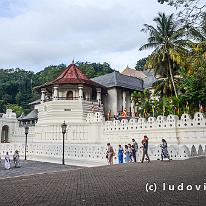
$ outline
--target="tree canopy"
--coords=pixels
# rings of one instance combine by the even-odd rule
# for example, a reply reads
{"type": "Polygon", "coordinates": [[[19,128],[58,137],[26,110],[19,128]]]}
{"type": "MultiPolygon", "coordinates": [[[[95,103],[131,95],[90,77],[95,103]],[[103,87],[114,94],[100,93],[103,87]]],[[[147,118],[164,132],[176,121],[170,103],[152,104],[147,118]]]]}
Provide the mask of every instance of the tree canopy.
{"type": "Polygon", "coordinates": [[[199,22],[204,16],[206,12],[206,5],[204,0],[158,0],[158,2],[162,4],[165,3],[166,3],[171,6],[174,6],[179,12],[177,16],[177,20],[178,19],[183,23],[188,24],[192,24],[198,26],[199,26],[199,22]]]}
{"type": "Polygon", "coordinates": [[[178,69],[177,65],[184,63],[183,59],[187,51],[186,48],[187,42],[184,38],[185,33],[186,29],[185,27],[179,27],[174,21],[173,14],[167,16],[165,13],[159,13],[157,17],[153,20],[156,24],[155,28],[153,25],[144,24],[142,31],[149,33],[149,37],[148,38],[147,43],[140,47],[140,51],[150,48],[154,49],[151,55],[147,58],[146,66],[150,69],[154,69],[156,74],[160,76],[164,80],[163,82],[167,87],[166,91],[168,91],[171,95],[175,94],[177,97],[177,91],[176,89],[174,76],[177,74],[177,69],[178,69]]]}
{"type": "Polygon", "coordinates": [[[147,60],[147,57],[146,57],[144,58],[143,58],[137,61],[135,68],[135,69],[139,71],[143,71],[145,69],[145,65],[147,60]]]}
{"type": "Polygon", "coordinates": [[[145,65],[146,67],[154,70],[157,80],[153,85],[152,92],[134,93],[134,98],[139,115],[144,117],[173,114],[180,115],[186,112],[192,115],[198,111],[205,112],[206,104],[206,100],[205,96],[206,90],[206,22],[205,5],[201,6],[201,1],[195,0],[190,1],[174,0],[159,0],[160,3],[167,3],[172,6],[180,6],[180,12],[178,15],[174,14],[171,15],[161,14],[154,18],[155,26],[146,24],[144,24],[143,32],[144,31],[149,34],[147,42],[139,49],[141,50],[149,48],[153,48],[153,52],[148,57],[145,65]],[[199,14],[195,14],[199,9],[199,14]],[[188,13],[191,15],[186,18],[188,13]],[[143,99],[143,102],[138,100],[143,99]]]}

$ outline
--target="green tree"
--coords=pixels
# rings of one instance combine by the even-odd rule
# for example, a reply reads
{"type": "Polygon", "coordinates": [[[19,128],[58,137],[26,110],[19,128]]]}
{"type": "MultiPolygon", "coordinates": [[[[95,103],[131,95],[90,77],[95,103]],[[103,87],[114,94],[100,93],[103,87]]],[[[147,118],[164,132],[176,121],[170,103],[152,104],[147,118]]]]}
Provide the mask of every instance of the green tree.
{"type": "Polygon", "coordinates": [[[20,106],[16,104],[9,104],[5,107],[8,109],[13,109],[11,110],[17,114],[17,118],[18,117],[23,113],[23,108],[20,106]]]}
{"type": "Polygon", "coordinates": [[[165,3],[166,3],[171,6],[174,6],[179,12],[177,16],[180,21],[185,23],[186,24],[190,24],[198,26],[200,21],[205,14],[206,12],[206,8],[205,1],[203,0],[158,0],[158,2],[162,4],[165,3]]]}
{"type": "Polygon", "coordinates": [[[83,73],[85,73],[88,78],[92,78],[103,75],[109,73],[113,72],[114,71],[110,66],[108,63],[104,62],[103,64],[99,63],[80,62],[76,62],[76,65],[80,68],[83,73]]]}
{"type": "Polygon", "coordinates": [[[137,110],[137,111],[140,115],[142,117],[149,117],[151,115],[152,109],[152,105],[151,94],[148,89],[146,89],[142,92],[140,92],[134,91],[133,94],[133,99],[135,103],[137,110]]]}
{"type": "MultiPolygon", "coordinates": [[[[192,52],[191,56],[193,61],[199,57],[198,60],[202,60],[205,61],[206,59],[206,13],[205,13],[201,20],[200,26],[197,28],[196,28],[193,26],[189,26],[189,28],[188,28],[190,36],[195,40],[195,43],[193,43],[193,48],[192,48],[194,52],[192,52]],[[195,57],[194,55],[195,52],[195,57]]],[[[195,63],[197,63],[196,60],[195,63]]]]}
{"type": "Polygon", "coordinates": [[[147,59],[147,57],[145,58],[143,58],[137,61],[135,68],[135,69],[139,71],[143,71],[145,68],[144,67],[146,63],[147,59]]]}
{"type": "Polygon", "coordinates": [[[202,67],[196,72],[189,76],[187,72],[183,70],[181,73],[182,77],[183,77],[181,82],[180,83],[179,88],[181,92],[181,96],[185,105],[186,102],[188,102],[189,106],[189,110],[191,114],[193,114],[198,111],[199,106],[200,102],[205,108],[206,106],[206,95],[205,97],[206,91],[206,67],[202,67]]]}
{"type": "Polygon", "coordinates": [[[66,68],[66,65],[64,64],[61,64],[57,65],[51,65],[46,67],[41,71],[35,74],[33,81],[34,86],[40,85],[53,80],[66,68]]]}
{"type": "Polygon", "coordinates": [[[6,103],[2,100],[0,100],[0,113],[5,113],[6,111],[6,103]]]}
{"type": "Polygon", "coordinates": [[[148,43],[144,44],[140,49],[140,51],[150,48],[153,48],[154,50],[147,60],[146,65],[149,69],[154,69],[156,74],[160,75],[164,74],[163,77],[170,77],[173,89],[170,93],[174,93],[177,98],[177,92],[174,77],[175,74],[177,74],[178,69],[176,65],[182,64],[186,61],[184,59],[188,51],[186,48],[189,42],[186,40],[184,40],[185,31],[185,27],[180,27],[175,23],[173,18],[173,14],[167,16],[163,13],[159,13],[157,17],[152,20],[156,23],[156,27],[151,26],[153,25],[144,24],[144,28],[145,29],[141,30],[149,33],[148,43]]]}

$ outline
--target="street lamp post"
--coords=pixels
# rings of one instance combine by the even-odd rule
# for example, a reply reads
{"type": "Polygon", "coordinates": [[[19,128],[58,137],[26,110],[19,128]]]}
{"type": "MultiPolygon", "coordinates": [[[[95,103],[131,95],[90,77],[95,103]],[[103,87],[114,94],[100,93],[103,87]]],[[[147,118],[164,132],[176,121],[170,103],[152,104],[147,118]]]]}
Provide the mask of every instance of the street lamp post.
{"type": "Polygon", "coordinates": [[[64,165],[65,164],[64,159],[64,148],[65,136],[67,125],[64,120],[64,123],[61,125],[63,137],[63,149],[62,153],[63,151],[62,156],[62,164],[64,165]]]}
{"type": "Polygon", "coordinates": [[[27,159],[26,155],[27,149],[27,137],[29,129],[28,125],[26,125],[25,128],[25,137],[26,135],[25,144],[25,161],[27,159]]]}

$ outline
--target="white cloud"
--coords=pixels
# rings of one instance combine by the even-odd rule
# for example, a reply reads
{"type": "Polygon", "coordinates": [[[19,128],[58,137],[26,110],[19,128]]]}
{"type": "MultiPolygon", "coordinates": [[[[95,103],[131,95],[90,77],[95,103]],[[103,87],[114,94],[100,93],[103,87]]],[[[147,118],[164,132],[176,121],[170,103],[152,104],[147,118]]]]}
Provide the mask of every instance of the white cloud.
{"type": "Polygon", "coordinates": [[[138,47],[142,45],[146,40],[146,34],[139,32],[144,23],[152,23],[152,20],[160,10],[165,10],[164,6],[158,4],[156,0],[131,0],[127,1],[123,0],[47,0],[10,0],[8,5],[4,0],[4,4],[0,5],[0,11],[6,8],[6,12],[0,19],[0,43],[1,47],[0,58],[0,68],[17,67],[24,67],[39,70],[50,64],[69,63],[74,56],[76,60],[100,62],[105,61],[111,64],[116,70],[125,65],[135,66],[136,61],[148,53],[138,51],[138,47]]]}

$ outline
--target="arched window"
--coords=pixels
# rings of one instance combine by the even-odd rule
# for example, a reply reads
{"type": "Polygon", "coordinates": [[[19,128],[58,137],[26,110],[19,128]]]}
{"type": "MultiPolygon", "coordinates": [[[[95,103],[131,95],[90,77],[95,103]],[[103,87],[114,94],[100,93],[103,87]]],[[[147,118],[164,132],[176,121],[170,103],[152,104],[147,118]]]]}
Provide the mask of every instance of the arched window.
{"type": "Polygon", "coordinates": [[[5,124],[2,128],[1,135],[1,143],[7,143],[8,141],[9,131],[9,127],[6,125],[5,124]]]}
{"type": "Polygon", "coordinates": [[[68,91],[67,94],[66,99],[69,100],[73,100],[73,92],[72,91],[68,91]]]}

